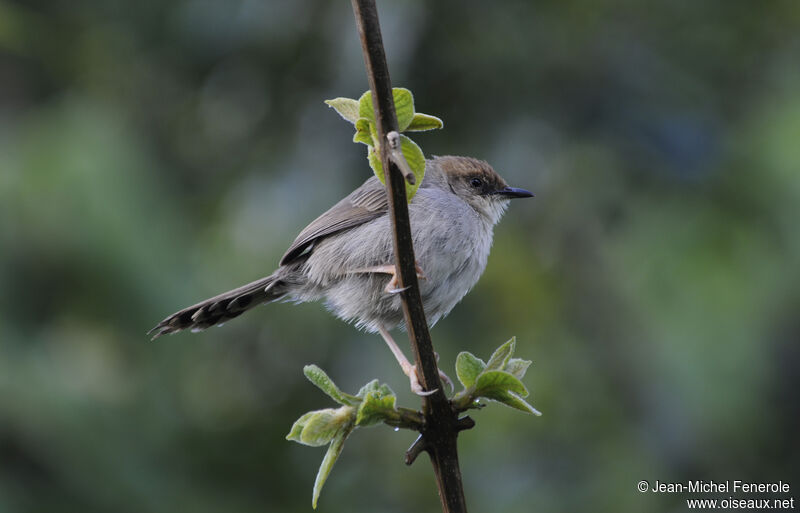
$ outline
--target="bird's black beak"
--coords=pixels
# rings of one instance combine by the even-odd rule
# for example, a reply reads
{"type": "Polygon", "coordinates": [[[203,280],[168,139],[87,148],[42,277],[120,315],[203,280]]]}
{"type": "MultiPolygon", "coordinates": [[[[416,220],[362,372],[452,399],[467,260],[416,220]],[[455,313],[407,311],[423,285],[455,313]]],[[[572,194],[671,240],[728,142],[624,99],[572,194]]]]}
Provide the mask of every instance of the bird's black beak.
{"type": "Polygon", "coordinates": [[[494,194],[509,198],[520,198],[533,197],[534,194],[524,189],[511,187],[506,187],[494,191],[494,194]]]}

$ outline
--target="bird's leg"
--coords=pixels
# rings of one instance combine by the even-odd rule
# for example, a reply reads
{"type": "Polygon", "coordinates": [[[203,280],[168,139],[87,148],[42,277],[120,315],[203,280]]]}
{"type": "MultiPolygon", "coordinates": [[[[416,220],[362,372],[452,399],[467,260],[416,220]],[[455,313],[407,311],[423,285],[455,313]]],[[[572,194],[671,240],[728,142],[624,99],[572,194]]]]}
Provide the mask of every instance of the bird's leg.
{"type": "MultiPolygon", "coordinates": [[[[426,396],[434,393],[437,389],[430,391],[425,391],[420,384],[416,365],[412,365],[405,356],[402,351],[393,339],[390,333],[383,325],[379,325],[378,328],[381,335],[389,347],[405,374],[409,377],[411,389],[415,394],[422,396],[426,396]]],[[[453,383],[446,374],[439,370],[439,375],[442,380],[447,383],[451,390],[453,389],[453,383]]],[[[438,363],[438,354],[436,354],[437,361],[438,363]]]]}
{"type": "MultiPolygon", "coordinates": [[[[402,288],[398,288],[399,284],[397,274],[396,266],[392,264],[382,265],[351,271],[353,273],[381,273],[390,275],[391,279],[384,290],[389,294],[395,294],[404,291],[408,287],[402,288]]],[[[427,279],[418,262],[415,262],[415,267],[418,279],[427,279]]]]}
{"type": "Polygon", "coordinates": [[[434,393],[437,390],[427,391],[423,390],[418,377],[416,366],[411,364],[393,339],[391,335],[383,325],[379,325],[378,328],[381,335],[389,347],[403,371],[409,378],[412,392],[421,396],[426,396],[434,393]]]}

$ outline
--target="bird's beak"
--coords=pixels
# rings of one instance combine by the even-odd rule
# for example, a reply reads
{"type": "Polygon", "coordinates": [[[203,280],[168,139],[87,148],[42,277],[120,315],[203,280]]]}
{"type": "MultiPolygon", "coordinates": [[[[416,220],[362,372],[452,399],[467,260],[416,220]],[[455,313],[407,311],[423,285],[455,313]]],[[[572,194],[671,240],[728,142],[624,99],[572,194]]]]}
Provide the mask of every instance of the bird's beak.
{"type": "Polygon", "coordinates": [[[511,187],[506,187],[494,191],[494,194],[509,198],[520,198],[533,197],[534,194],[524,189],[511,187]]]}

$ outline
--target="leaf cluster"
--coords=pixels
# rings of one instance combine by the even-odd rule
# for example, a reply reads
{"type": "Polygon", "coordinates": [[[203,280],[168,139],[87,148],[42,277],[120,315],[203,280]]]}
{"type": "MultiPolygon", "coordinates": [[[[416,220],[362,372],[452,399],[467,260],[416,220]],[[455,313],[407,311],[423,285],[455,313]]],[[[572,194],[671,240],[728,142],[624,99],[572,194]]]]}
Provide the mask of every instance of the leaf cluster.
{"type": "Polygon", "coordinates": [[[396,397],[388,385],[380,383],[376,380],[371,381],[362,387],[356,395],[348,394],[340,390],[325,372],[316,365],[304,366],[304,375],[314,384],[341,406],[337,408],[327,408],[306,413],[295,422],[286,438],[292,441],[311,446],[329,446],[316,477],[313,491],[312,506],[316,508],[317,501],[322,488],[342,450],[345,441],[355,428],[372,426],[378,423],[388,421],[401,422],[400,415],[395,406],[396,397]]]}
{"type": "Polygon", "coordinates": [[[456,365],[457,376],[464,388],[453,397],[452,402],[455,408],[461,411],[472,408],[481,408],[480,399],[485,398],[534,415],[542,414],[523,399],[529,395],[528,390],[521,381],[532,362],[528,360],[513,358],[517,338],[513,337],[495,350],[487,363],[466,351],[462,352],[457,356],[456,365]]]}
{"type": "MultiPolygon", "coordinates": [[[[403,88],[393,88],[393,98],[399,127],[401,152],[415,176],[415,183],[406,185],[407,200],[411,200],[421,183],[425,173],[425,157],[420,147],[402,132],[424,131],[443,128],[443,123],[441,119],[431,115],[415,112],[413,95],[410,90],[403,88]]],[[[380,157],[381,142],[378,138],[371,91],[365,91],[358,100],[340,97],[326,101],[340,116],[354,125],[356,129],[353,139],[355,143],[362,143],[368,146],[368,163],[380,181],[385,184],[385,176],[380,157]]]]}
{"type": "MultiPolygon", "coordinates": [[[[374,379],[365,385],[354,395],[343,392],[322,369],[315,365],[307,365],[304,369],[305,376],[340,406],[307,412],[295,422],[286,438],[292,441],[311,446],[329,445],[314,482],[312,505],[315,509],[322,488],[342,451],[345,440],[357,427],[369,427],[380,423],[421,431],[424,426],[424,418],[421,412],[396,406],[396,396],[389,386],[374,379]]],[[[495,350],[487,363],[468,352],[458,354],[456,365],[457,376],[464,388],[450,399],[455,411],[463,411],[473,408],[481,408],[480,399],[489,399],[528,413],[541,414],[523,399],[528,396],[528,391],[521,381],[532,361],[513,358],[516,340],[512,338],[495,350]]]]}

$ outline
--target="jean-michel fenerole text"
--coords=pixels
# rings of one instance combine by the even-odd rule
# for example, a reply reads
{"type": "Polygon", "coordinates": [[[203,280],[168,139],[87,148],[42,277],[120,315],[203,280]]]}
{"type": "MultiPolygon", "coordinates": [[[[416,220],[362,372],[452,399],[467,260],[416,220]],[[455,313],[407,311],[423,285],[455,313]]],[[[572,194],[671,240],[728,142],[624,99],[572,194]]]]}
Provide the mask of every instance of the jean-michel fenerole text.
{"type": "Polygon", "coordinates": [[[685,482],[662,482],[657,480],[651,487],[651,491],[655,493],[766,493],[790,493],[790,486],[788,483],[781,481],[770,483],[749,482],[740,480],[710,481],[697,480],[685,482]]]}

